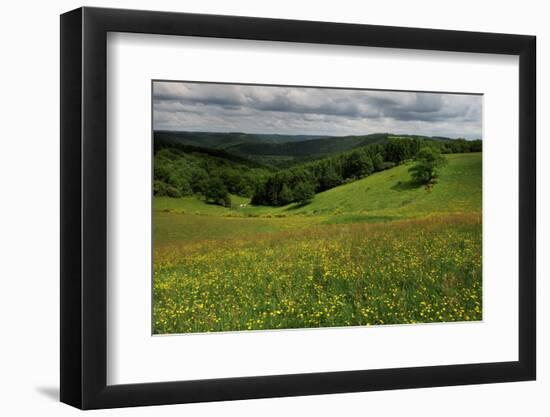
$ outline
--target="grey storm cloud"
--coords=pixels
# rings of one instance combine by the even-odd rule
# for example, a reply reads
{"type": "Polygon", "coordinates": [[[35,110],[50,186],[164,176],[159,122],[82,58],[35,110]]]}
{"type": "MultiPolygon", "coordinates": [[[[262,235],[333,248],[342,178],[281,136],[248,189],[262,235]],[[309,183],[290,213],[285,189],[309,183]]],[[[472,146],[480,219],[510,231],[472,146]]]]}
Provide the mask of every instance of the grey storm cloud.
{"type": "Polygon", "coordinates": [[[153,112],[154,128],[158,130],[235,131],[254,133],[337,135],[363,134],[380,132],[402,133],[473,138],[482,138],[482,96],[461,94],[385,91],[299,87],[223,84],[187,82],[166,82],[156,81],[153,85],[153,112]]]}

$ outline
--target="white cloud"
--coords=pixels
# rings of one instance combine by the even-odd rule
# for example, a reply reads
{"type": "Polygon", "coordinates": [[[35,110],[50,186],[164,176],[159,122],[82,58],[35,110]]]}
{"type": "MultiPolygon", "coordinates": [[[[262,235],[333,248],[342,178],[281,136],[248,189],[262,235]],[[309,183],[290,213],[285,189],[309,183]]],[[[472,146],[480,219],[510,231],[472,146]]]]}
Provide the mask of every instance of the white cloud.
{"type": "Polygon", "coordinates": [[[294,87],[178,82],[155,82],[153,88],[154,128],[158,130],[235,131],[258,133],[346,135],[382,132],[418,134],[456,137],[481,138],[481,96],[477,95],[336,89],[324,88],[294,87]]]}

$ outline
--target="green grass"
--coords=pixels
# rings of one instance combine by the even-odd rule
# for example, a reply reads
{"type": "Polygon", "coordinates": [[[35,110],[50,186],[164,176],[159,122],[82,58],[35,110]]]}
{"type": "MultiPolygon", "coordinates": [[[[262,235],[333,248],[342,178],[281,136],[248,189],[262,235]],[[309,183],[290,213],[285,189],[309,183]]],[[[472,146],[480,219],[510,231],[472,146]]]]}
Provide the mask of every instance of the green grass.
{"type": "Polygon", "coordinates": [[[234,217],[209,215],[183,214],[171,212],[156,212],[154,216],[153,231],[155,246],[181,241],[208,240],[238,238],[258,234],[303,228],[323,222],[324,218],[297,216],[289,218],[277,218],[255,217],[250,218],[239,216],[234,217]]]}
{"type": "Polygon", "coordinates": [[[251,206],[247,198],[231,196],[233,207],[230,209],[215,205],[207,204],[195,197],[185,197],[180,199],[162,198],[155,198],[153,206],[155,211],[168,211],[192,214],[230,216],[272,216],[323,215],[328,222],[345,223],[360,221],[373,222],[404,218],[412,218],[437,213],[455,213],[477,211],[481,211],[482,175],[482,153],[477,153],[445,155],[449,162],[441,171],[441,177],[431,192],[422,187],[412,184],[408,170],[412,164],[404,164],[388,170],[376,173],[363,179],[317,194],[311,203],[304,205],[292,204],[281,207],[251,206]]]}
{"type": "Polygon", "coordinates": [[[383,224],[326,225],[224,240],[196,241],[192,243],[155,248],[154,275],[154,334],[340,326],[478,320],[482,319],[481,306],[481,216],[464,214],[417,220],[406,220],[383,224]]]}
{"type": "Polygon", "coordinates": [[[415,217],[440,212],[465,212],[481,210],[481,201],[482,183],[481,179],[482,161],[481,152],[472,154],[457,154],[447,155],[448,163],[441,171],[441,177],[431,192],[422,187],[411,183],[408,170],[413,164],[404,164],[389,170],[376,173],[364,179],[317,194],[312,202],[305,206],[296,208],[292,205],[282,209],[298,213],[321,213],[328,214],[351,213],[361,214],[377,218],[404,218],[415,217]]]}
{"type": "MultiPolygon", "coordinates": [[[[215,204],[207,204],[204,200],[200,199],[196,196],[187,196],[180,198],[158,197],[154,197],[153,202],[153,211],[159,211],[190,214],[207,215],[229,215],[235,211],[215,204]]],[[[231,195],[232,204],[236,207],[240,204],[248,204],[250,199],[248,198],[231,195]]]]}
{"type": "Polygon", "coordinates": [[[233,208],[207,204],[193,196],[178,199],[155,198],[153,204],[154,268],[153,326],[155,334],[220,331],[480,320],[482,316],[481,229],[482,154],[456,154],[447,156],[449,163],[443,168],[439,182],[431,191],[410,184],[409,165],[402,165],[316,195],[312,202],[304,206],[264,207],[249,206],[247,198],[232,196],[233,208]]]}

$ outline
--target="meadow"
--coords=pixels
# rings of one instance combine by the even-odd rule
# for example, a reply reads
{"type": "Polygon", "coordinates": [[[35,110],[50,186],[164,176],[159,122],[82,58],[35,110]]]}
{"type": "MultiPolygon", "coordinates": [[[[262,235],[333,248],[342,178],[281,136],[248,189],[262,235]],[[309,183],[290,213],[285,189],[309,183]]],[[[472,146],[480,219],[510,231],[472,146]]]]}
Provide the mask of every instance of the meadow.
{"type": "Polygon", "coordinates": [[[481,153],[447,154],[448,164],[442,168],[439,181],[430,191],[411,183],[407,163],[317,194],[309,204],[294,203],[279,207],[252,206],[247,198],[231,195],[232,207],[208,204],[194,196],[177,198],[155,197],[153,203],[154,274],[153,285],[153,333],[158,334],[199,332],[421,323],[482,320],[482,298],[481,153]]]}

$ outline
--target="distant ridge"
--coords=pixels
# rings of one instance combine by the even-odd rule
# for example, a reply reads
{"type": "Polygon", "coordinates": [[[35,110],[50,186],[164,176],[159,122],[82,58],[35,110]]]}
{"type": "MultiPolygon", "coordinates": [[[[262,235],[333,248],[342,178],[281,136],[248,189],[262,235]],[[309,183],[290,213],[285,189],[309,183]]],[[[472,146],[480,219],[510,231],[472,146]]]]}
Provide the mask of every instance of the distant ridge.
{"type": "Polygon", "coordinates": [[[292,135],[270,134],[255,134],[236,132],[202,132],[158,130],[154,132],[155,139],[159,139],[176,143],[192,145],[202,147],[206,147],[222,149],[231,146],[244,143],[275,143],[298,142],[315,139],[326,138],[330,136],[312,135],[292,135]]]}
{"type": "Polygon", "coordinates": [[[374,144],[382,144],[393,138],[406,138],[431,141],[454,141],[455,139],[440,136],[400,135],[389,133],[378,133],[363,135],[334,136],[298,135],[270,134],[255,134],[235,132],[222,133],[218,132],[199,132],[158,130],[154,132],[155,144],[187,146],[223,151],[228,154],[254,161],[260,165],[267,165],[283,167],[292,165],[300,162],[322,158],[332,154],[346,152],[361,147],[374,144]]]}

